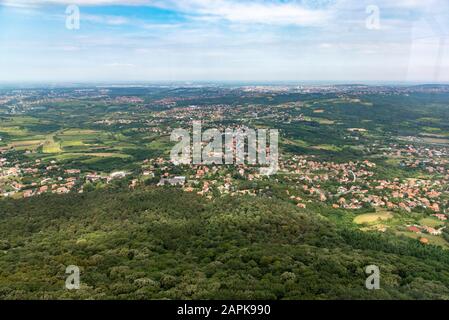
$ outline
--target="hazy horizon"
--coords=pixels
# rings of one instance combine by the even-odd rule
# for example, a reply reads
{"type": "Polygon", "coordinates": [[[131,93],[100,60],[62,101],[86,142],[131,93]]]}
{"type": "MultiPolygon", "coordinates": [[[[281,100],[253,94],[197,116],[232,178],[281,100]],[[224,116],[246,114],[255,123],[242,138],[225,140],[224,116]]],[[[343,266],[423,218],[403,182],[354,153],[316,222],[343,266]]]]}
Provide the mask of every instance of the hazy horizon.
{"type": "Polygon", "coordinates": [[[337,80],[333,81],[319,80],[314,81],[298,80],[280,80],[276,81],[262,80],[247,81],[229,80],[199,80],[173,81],[163,80],[133,81],[128,81],[44,81],[40,82],[34,81],[0,81],[0,88],[9,87],[37,88],[56,87],[66,88],[86,86],[87,87],[130,87],[173,86],[253,86],[341,86],[387,86],[440,86],[448,86],[449,82],[404,81],[353,81],[337,80]]]}

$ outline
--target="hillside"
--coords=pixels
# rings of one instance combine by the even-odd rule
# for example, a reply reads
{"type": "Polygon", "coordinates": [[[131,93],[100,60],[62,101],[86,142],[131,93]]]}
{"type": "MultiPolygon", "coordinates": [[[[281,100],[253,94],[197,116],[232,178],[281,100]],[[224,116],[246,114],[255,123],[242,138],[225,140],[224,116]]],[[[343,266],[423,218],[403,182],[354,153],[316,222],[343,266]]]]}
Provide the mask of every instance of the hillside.
{"type": "Polygon", "coordinates": [[[303,210],[283,200],[265,197],[226,197],[210,200],[174,189],[155,189],[151,187],[134,191],[122,190],[102,190],[82,194],[44,195],[28,199],[0,201],[0,298],[5,299],[289,299],[407,299],[449,298],[449,252],[433,246],[423,246],[413,240],[358,231],[355,227],[336,224],[326,209],[319,207],[303,210]],[[365,288],[365,266],[377,264],[381,270],[381,290],[370,291],[365,288]],[[64,288],[67,265],[78,265],[81,269],[81,290],[69,291],[64,288]]]}

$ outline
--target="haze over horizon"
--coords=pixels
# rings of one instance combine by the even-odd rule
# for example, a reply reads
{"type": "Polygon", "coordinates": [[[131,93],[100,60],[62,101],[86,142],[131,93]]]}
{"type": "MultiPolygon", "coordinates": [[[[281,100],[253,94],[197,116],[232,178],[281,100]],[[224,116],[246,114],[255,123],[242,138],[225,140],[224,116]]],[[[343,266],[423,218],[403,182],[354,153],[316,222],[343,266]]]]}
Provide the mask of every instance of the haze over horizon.
{"type": "Polygon", "coordinates": [[[315,0],[292,1],[178,0],[81,0],[77,1],[55,0],[0,0],[0,82],[107,82],[111,83],[199,81],[212,82],[224,81],[243,82],[313,81],[356,83],[378,82],[443,83],[449,81],[449,51],[447,39],[449,32],[449,2],[442,0],[421,1],[409,0],[391,1],[315,0]],[[80,29],[66,28],[66,9],[69,4],[76,4],[80,11],[80,29]]]}

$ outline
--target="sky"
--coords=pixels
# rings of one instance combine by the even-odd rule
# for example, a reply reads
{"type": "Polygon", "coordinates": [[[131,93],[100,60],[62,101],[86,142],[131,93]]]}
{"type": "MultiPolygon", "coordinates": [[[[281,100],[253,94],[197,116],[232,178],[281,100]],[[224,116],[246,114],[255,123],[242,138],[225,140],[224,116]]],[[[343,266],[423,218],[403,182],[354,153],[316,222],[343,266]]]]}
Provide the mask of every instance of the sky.
{"type": "Polygon", "coordinates": [[[179,0],[80,0],[76,1],[58,0],[0,0],[0,82],[90,82],[177,81],[286,81],[400,82],[449,82],[449,0],[179,0]]]}

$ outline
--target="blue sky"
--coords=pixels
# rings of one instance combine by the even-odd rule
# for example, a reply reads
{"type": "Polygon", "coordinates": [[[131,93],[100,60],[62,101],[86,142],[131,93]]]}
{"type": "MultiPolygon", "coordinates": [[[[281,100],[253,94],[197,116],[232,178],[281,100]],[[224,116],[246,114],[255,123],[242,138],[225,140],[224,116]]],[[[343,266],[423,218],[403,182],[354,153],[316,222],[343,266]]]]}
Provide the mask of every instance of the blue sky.
{"type": "Polygon", "coordinates": [[[239,0],[80,0],[76,1],[56,0],[0,0],[0,81],[66,82],[93,81],[123,82],[136,81],[339,81],[359,82],[378,81],[449,82],[449,1],[445,0],[356,0],[239,0]],[[76,5],[80,11],[80,30],[66,29],[67,5],[76,5]]]}

